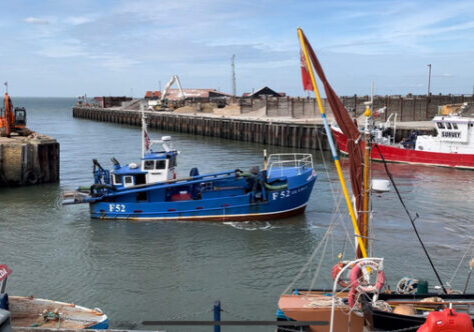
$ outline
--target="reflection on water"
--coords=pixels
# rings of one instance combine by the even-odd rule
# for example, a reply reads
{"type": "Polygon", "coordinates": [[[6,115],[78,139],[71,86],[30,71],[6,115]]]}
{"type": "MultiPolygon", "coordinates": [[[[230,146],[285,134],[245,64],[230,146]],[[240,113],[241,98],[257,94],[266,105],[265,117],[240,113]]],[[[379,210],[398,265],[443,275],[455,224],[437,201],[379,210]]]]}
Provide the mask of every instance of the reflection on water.
{"type": "MultiPolygon", "coordinates": [[[[111,317],[111,327],[140,328],[141,320],[160,319],[212,319],[210,310],[215,300],[221,300],[224,308],[223,319],[236,319],[231,313],[254,320],[273,319],[278,297],[303,265],[324,234],[332,218],[335,204],[329,183],[338,179],[332,164],[327,171],[318,152],[313,154],[319,176],[304,216],[267,222],[222,223],[208,222],[119,222],[90,220],[87,205],[61,207],[59,203],[61,190],[89,184],[92,178],[92,158],[96,158],[106,167],[111,166],[110,158],[115,157],[122,163],[137,161],[140,154],[140,130],[136,127],[73,119],[71,113],[72,99],[15,99],[16,106],[27,106],[29,127],[55,137],[61,142],[61,183],[34,187],[0,189],[0,223],[1,263],[7,263],[14,271],[7,286],[11,294],[40,296],[101,308],[111,317]]],[[[442,277],[449,279],[473,237],[474,176],[472,172],[448,169],[396,164],[391,164],[390,169],[411,212],[421,215],[416,222],[442,277]]],[[[434,285],[434,277],[394,191],[374,198],[376,255],[385,256],[388,279],[393,286],[402,276],[414,276],[428,279],[434,285]]],[[[152,136],[171,135],[181,153],[179,157],[179,175],[187,175],[191,167],[199,166],[200,173],[222,170],[246,169],[263,163],[262,149],[267,148],[271,152],[290,152],[295,150],[170,132],[152,131],[152,136]]],[[[320,279],[324,287],[331,285],[330,269],[340,251],[344,250],[347,258],[353,255],[341,227],[337,227],[328,248],[320,279]]],[[[460,269],[454,285],[460,288],[464,285],[468,267],[465,263],[460,269]]],[[[375,178],[385,178],[383,165],[375,162],[373,172],[375,178]]],[[[298,283],[299,287],[308,287],[313,274],[309,273],[298,283]]],[[[338,202],[349,230],[345,203],[338,202]]],[[[334,190],[340,191],[338,183],[334,181],[334,190]]],[[[181,330],[166,327],[170,331],[181,330]]]]}

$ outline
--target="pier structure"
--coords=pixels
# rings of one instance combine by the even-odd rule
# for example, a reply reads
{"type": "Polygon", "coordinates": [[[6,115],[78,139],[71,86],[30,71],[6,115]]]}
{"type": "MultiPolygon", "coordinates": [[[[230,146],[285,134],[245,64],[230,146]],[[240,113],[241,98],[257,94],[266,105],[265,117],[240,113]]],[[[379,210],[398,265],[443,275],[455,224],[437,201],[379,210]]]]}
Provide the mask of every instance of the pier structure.
{"type": "Polygon", "coordinates": [[[0,137],[0,187],[31,185],[43,183],[58,182],[60,165],[59,164],[60,149],[59,144],[54,138],[37,133],[33,133],[28,136],[17,136],[13,135],[9,138],[5,137],[0,137]]]}
{"type": "MultiPolygon", "coordinates": [[[[379,120],[386,121],[391,114],[397,114],[397,120],[402,122],[411,121],[428,121],[438,114],[439,107],[448,104],[474,103],[474,95],[415,95],[409,94],[405,96],[397,95],[384,96],[376,95],[373,98],[373,110],[376,111],[382,108],[386,109],[384,113],[379,116],[379,120]]],[[[316,116],[320,113],[315,99],[308,97],[305,98],[299,97],[259,95],[257,96],[248,96],[236,98],[239,114],[245,116],[250,113],[260,112],[269,117],[288,117],[298,119],[312,118],[316,116]]],[[[365,109],[365,102],[370,101],[372,96],[362,96],[354,95],[352,96],[341,96],[340,98],[347,110],[357,117],[364,114],[365,109]]],[[[175,108],[186,106],[193,106],[206,104],[220,104],[221,106],[233,102],[233,99],[216,96],[206,98],[200,97],[198,98],[192,97],[181,100],[174,101],[175,108]]],[[[322,98],[323,105],[327,113],[331,113],[330,106],[326,99],[322,98]]]]}
{"type": "MultiPolygon", "coordinates": [[[[148,127],[197,135],[216,137],[262,144],[305,149],[319,150],[320,145],[323,150],[329,149],[323,126],[322,118],[318,117],[303,119],[297,119],[270,117],[254,118],[242,116],[221,116],[205,113],[183,114],[172,112],[165,112],[147,111],[148,127]]],[[[116,109],[109,109],[90,107],[73,107],[73,117],[99,121],[141,126],[141,114],[138,110],[116,109]]],[[[417,129],[420,134],[428,134],[434,131],[433,123],[427,122],[397,123],[397,135],[399,139],[408,135],[413,129],[417,129]]]]}

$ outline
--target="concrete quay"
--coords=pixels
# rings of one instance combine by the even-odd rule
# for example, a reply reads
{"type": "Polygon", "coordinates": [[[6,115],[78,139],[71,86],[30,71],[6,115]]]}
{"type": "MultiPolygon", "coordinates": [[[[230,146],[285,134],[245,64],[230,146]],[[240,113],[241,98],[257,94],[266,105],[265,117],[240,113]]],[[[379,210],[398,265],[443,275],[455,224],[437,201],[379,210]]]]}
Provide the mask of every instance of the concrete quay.
{"type": "Polygon", "coordinates": [[[36,133],[26,136],[13,136],[9,138],[0,137],[0,187],[15,186],[31,185],[43,183],[59,182],[60,157],[60,149],[59,144],[54,138],[36,133]]]}
{"type": "MultiPolygon", "coordinates": [[[[205,113],[182,114],[171,112],[165,112],[147,111],[148,127],[205,136],[210,136],[269,145],[318,150],[320,145],[324,151],[329,149],[321,117],[298,119],[287,117],[246,117],[245,114],[237,116],[227,116],[205,113]]],[[[116,108],[112,109],[93,107],[73,107],[73,117],[114,123],[141,126],[141,115],[140,111],[116,108]]],[[[416,122],[397,123],[397,138],[407,137],[414,128],[421,134],[428,134],[434,132],[434,126],[428,121],[416,122]]]]}

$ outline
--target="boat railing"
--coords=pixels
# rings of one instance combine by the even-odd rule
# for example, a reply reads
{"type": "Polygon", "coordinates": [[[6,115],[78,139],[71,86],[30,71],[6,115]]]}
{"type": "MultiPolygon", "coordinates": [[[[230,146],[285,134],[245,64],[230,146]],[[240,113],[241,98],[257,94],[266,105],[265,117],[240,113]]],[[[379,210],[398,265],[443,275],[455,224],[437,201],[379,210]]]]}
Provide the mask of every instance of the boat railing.
{"type": "Polygon", "coordinates": [[[284,170],[289,168],[293,168],[297,169],[299,175],[304,170],[309,168],[313,168],[313,161],[312,154],[298,153],[283,153],[281,154],[273,154],[269,156],[267,169],[268,171],[268,176],[274,176],[278,174],[274,174],[280,172],[280,176],[284,176],[284,170]]]}

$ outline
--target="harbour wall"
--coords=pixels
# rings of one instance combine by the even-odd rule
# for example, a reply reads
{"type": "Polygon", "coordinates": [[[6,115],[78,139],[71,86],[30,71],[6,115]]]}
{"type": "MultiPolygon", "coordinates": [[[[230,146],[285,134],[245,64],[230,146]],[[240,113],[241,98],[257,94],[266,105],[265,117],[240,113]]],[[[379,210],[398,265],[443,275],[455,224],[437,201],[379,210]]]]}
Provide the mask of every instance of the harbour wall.
{"type": "MultiPolygon", "coordinates": [[[[277,118],[267,119],[253,119],[234,117],[226,117],[208,116],[196,114],[178,114],[170,112],[153,112],[146,112],[148,127],[197,135],[217,137],[255,143],[287,147],[317,150],[321,147],[324,151],[329,149],[323,125],[322,118],[307,121],[284,121],[277,118]]],[[[73,107],[73,117],[122,124],[141,126],[141,113],[135,110],[119,110],[88,107],[73,107]]],[[[416,129],[412,126],[406,127],[397,126],[397,139],[407,136],[411,130],[416,129]]],[[[434,126],[425,124],[416,126],[417,130],[422,134],[432,132],[434,126]]]]}
{"type": "Polygon", "coordinates": [[[58,182],[60,165],[59,164],[60,149],[59,144],[55,139],[44,135],[34,134],[28,137],[16,136],[9,138],[4,137],[0,138],[0,187],[16,186],[31,185],[43,183],[58,182]]]}
{"type": "MultiPolygon", "coordinates": [[[[392,113],[397,115],[398,121],[428,121],[438,114],[438,107],[447,104],[455,104],[467,102],[474,102],[474,95],[409,95],[405,96],[374,96],[373,103],[373,110],[377,110],[386,106],[386,112],[379,117],[385,121],[392,113]]],[[[280,116],[289,117],[297,119],[311,118],[317,116],[320,112],[317,102],[314,98],[272,97],[263,96],[255,98],[239,98],[240,113],[244,115],[247,113],[258,111],[263,109],[266,116],[280,116]]],[[[359,96],[355,95],[339,97],[347,109],[354,112],[356,117],[364,113],[365,109],[365,102],[370,101],[370,96],[359,96]]],[[[331,109],[327,99],[323,98],[322,103],[327,113],[331,113],[331,109]]],[[[192,105],[192,100],[187,103],[192,105]]]]}
{"type": "MultiPolygon", "coordinates": [[[[146,112],[148,127],[191,134],[197,135],[217,137],[249,142],[272,145],[298,148],[319,149],[318,139],[323,149],[327,149],[326,140],[323,136],[322,125],[311,123],[300,123],[259,120],[254,120],[205,116],[185,114],[178,114],[170,112],[146,112]]],[[[96,108],[73,107],[73,117],[122,124],[141,126],[141,113],[137,111],[123,110],[115,110],[96,108]]]]}

